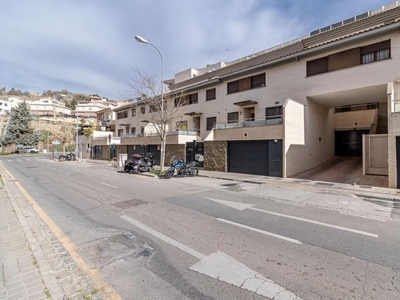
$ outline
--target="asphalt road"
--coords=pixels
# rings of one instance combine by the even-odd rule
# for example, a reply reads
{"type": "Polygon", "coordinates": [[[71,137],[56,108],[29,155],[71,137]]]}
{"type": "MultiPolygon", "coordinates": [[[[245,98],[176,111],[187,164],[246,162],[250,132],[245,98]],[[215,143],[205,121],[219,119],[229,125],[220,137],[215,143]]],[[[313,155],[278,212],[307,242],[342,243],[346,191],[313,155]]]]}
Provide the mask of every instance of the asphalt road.
{"type": "MultiPolygon", "coordinates": [[[[309,192],[281,188],[273,198],[254,196],[264,186],[206,178],[175,178],[164,180],[120,172],[101,164],[52,161],[38,155],[4,156],[0,161],[22,185],[28,193],[74,243],[74,247],[85,262],[99,270],[101,277],[125,299],[266,299],[270,298],[279,299],[400,299],[400,223],[347,215],[321,208],[297,205],[279,200],[295,193],[300,198],[309,192]]],[[[320,193],[321,202],[340,196],[320,193]]]]}

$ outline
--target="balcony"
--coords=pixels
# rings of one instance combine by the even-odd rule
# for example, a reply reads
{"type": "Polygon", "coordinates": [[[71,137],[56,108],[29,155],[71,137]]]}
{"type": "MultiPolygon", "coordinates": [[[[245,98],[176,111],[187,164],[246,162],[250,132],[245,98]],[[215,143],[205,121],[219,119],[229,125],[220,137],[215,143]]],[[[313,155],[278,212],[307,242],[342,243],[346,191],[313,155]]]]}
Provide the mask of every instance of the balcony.
{"type": "Polygon", "coordinates": [[[274,125],[278,125],[283,123],[283,117],[282,115],[279,115],[275,116],[258,119],[246,119],[242,121],[223,123],[216,123],[214,127],[214,129],[230,129],[235,128],[252,127],[263,126],[274,125]]]}

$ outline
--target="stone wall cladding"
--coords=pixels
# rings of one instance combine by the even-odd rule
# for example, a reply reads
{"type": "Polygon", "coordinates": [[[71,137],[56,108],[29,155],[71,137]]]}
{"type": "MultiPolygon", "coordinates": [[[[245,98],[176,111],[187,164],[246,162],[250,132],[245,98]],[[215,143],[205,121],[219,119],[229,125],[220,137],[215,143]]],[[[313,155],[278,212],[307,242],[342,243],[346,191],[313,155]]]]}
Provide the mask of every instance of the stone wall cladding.
{"type": "Polygon", "coordinates": [[[186,160],[186,145],[184,144],[168,144],[166,145],[165,158],[165,165],[168,166],[170,165],[171,160],[174,155],[176,159],[182,159],[186,160]]]}
{"type": "Polygon", "coordinates": [[[227,141],[204,141],[204,169],[210,171],[227,172],[227,141]]]}

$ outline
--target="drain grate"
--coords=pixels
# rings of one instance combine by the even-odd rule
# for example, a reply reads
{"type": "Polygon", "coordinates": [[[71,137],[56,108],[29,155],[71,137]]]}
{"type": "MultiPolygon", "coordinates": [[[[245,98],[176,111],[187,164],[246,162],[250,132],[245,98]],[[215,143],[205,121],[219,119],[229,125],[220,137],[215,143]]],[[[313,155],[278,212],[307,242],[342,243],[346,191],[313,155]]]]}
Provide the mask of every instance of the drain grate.
{"type": "Polygon", "coordinates": [[[145,204],[147,204],[147,202],[141,200],[135,199],[131,199],[133,200],[129,200],[120,202],[113,203],[110,205],[117,207],[121,209],[128,209],[137,206],[145,204]]]}

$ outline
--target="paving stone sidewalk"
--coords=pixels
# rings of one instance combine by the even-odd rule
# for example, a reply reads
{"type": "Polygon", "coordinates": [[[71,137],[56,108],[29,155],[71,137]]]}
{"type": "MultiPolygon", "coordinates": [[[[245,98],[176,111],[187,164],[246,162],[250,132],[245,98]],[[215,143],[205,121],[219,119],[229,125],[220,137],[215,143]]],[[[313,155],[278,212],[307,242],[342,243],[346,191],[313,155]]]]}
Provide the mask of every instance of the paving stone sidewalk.
{"type": "Polygon", "coordinates": [[[0,296],[0,300],[33,300],[52,299],[61,300],[90,299],[101,299],[82,272],[75,264],[69,254],[40,217],[36,213],[32,207],[6,174],[0,172],[0,296]]]}

